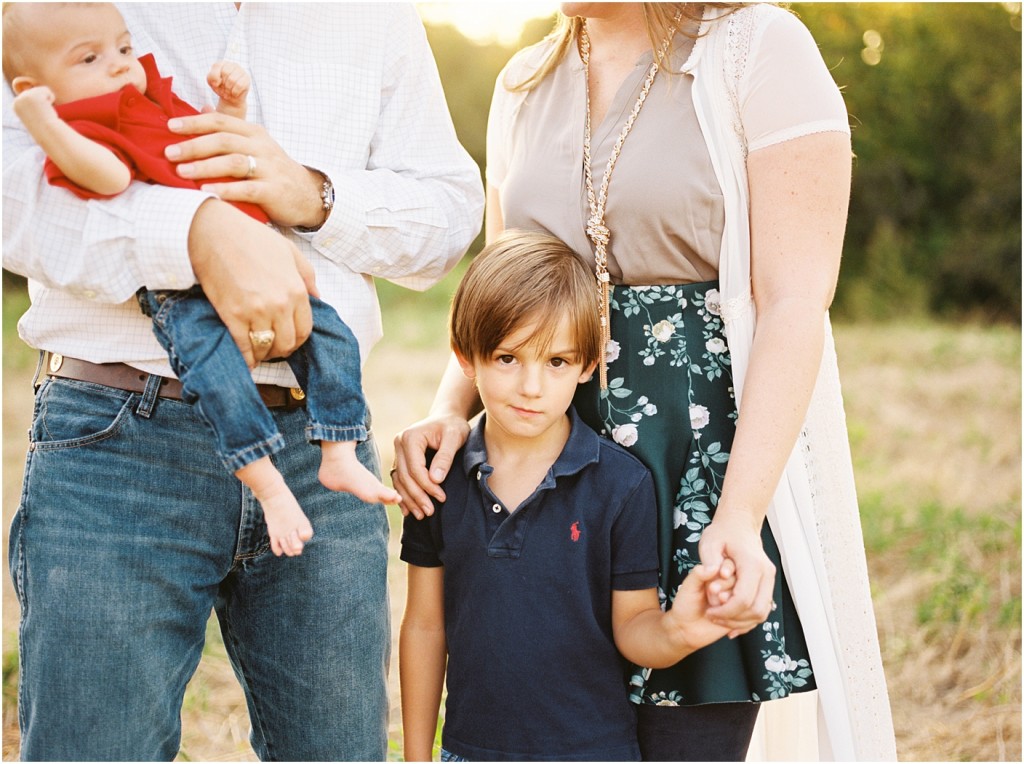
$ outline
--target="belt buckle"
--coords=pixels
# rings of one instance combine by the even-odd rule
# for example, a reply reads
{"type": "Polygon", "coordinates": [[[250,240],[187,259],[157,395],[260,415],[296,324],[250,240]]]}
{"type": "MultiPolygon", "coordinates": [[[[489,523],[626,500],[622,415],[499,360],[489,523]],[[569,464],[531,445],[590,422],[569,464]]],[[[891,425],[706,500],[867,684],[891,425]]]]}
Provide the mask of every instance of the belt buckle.
{"type": "Polygon", "coordinates": [[[64,361],[64,357],[62,354],[54,353],[50,355],[48,364],[49,372],[52,374],[56,374],[62,367],[64,361]]]}

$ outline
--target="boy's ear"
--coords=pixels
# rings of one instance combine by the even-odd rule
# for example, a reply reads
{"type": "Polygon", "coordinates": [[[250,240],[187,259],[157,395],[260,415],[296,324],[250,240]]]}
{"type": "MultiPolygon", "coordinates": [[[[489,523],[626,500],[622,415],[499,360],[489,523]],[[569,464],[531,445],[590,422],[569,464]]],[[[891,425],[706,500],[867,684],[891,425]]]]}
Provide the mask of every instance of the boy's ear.
{"type": "Polygon", "coordinates": [[[464,374],[469,379],[475,379],[475,365],[469,360],[464,357],[457,349],[453,351],[464,374]]]}
{"type": "Polygon", "coordinates": [[[33,78],[25,75],[21,75],[14,78],[11,82],[11,88],[16,96],[37,85],[37,81],[33,78]]]}
{"type": "Polygon", "coordinates": [[[591,363],[586,367],[582,371],[579,378],[579,385],[588,382],[591,378],[597,366],[597,361],[591,363]]]}

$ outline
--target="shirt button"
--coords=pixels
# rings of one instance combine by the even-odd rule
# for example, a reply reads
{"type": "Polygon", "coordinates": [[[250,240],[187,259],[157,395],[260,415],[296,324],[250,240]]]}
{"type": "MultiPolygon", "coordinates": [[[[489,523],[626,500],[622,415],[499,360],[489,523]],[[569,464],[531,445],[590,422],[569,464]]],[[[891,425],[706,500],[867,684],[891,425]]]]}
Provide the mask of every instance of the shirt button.
{"type": "Polygon", "coordinates": [[[492,511],[495,513],[500,513],[501,511],[501,505],[497,503],[494,503],[492,507],[492,511]]]}

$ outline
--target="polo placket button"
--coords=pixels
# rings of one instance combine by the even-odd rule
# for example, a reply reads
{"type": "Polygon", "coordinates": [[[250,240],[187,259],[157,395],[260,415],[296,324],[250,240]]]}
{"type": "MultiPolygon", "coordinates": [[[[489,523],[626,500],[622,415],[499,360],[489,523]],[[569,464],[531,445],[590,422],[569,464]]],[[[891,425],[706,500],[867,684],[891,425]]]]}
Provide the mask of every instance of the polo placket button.
{"type": "Polygon", "coordinates": [[[492,511],[495,513],[500,513],[501,511],[501,505],[497,503],[494,503],[492,507],[492,511]]]}

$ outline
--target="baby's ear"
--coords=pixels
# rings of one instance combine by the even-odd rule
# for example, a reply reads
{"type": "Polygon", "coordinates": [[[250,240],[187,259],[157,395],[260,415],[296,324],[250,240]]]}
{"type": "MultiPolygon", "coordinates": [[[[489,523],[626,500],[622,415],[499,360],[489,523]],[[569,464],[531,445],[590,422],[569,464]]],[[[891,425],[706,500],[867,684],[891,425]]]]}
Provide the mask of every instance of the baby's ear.
{"type": "Polygon", "coordinates": [[[14,78],[11,82],[11,87],[15,95],[19,95],[29,89],[36,86],[38,83],[35,79],[29,76],[22,75],[14,78]]]}

